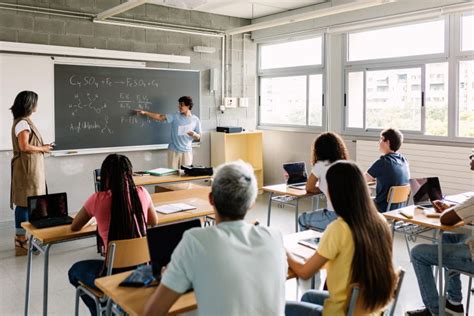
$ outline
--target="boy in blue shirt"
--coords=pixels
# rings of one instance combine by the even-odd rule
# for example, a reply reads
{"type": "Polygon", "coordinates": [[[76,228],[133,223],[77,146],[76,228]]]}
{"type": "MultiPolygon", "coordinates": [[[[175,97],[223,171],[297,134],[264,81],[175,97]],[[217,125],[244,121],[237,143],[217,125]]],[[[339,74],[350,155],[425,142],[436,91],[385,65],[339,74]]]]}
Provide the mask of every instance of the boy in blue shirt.
{"type": "MultiPolygon", "coordinates": [[[[397,186],[409,184],[410,175],[408,162],[404,156],[397,152],[403,143],[403,134],[397,129],[388,128],[382,131],[380,135],[379,146],[379,151],[384,154],[379,159],[375,161],[365,174],[365,177],[368,182],[376,181],[376,196],[374,201],[379,211],[383,213],[387,211],[387,196],[391,186],[397,186]]],[[[391,208],[395,209],[399,206],[396,204],[392,204],[391,208]]]]}
{"type": "Polygon", "coordinates": [[[171,141],[168,148],[168,167],[174,169],[179,169],[181,165],[191,165],[193,161],[192,148],[192,141],[199,141],[201,136],[201,124],[199,118],[191,113],[193,102],[191,96],[184,96],[179,99],[178,112],[171,114],[162,114],[150,112],[138,109],[134,111],[138,114],[147,116],[158,121],[171,123],[171,141]]]}

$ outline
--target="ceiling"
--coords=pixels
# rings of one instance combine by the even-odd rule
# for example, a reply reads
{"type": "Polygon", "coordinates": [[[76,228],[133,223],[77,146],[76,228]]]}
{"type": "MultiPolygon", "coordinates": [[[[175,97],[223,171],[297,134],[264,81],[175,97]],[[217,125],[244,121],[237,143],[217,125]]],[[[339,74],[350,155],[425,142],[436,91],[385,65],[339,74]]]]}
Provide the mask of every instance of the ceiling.
{"type": "Polygon", "coordinates": [[[176,8],[199,11],[204,12],[242,18],[251,19],[257,18],[273,14],[321,3],[326,2],[326,0],[151,0],[150,4],[162,5],[176,8]]]}

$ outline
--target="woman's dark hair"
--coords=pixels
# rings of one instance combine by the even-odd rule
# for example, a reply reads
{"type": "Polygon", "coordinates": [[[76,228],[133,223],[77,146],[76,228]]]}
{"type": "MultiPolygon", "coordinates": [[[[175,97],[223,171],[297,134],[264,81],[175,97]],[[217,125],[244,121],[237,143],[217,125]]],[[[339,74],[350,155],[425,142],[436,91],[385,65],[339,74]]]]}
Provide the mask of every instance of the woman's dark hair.
{"type": "Polygon", "coordinates": [[[30,116],[32,114],[33,110],[36,105],[38,100],[38,94],[32,91],[22,91],[17,95],[11,108],[10,109],[12,112],[14,119],[26,117],[30,116]]]}
{"type": "Polygon", "coordinates": [[[366,182],[361,171],[355,163],[350,161],[340,161],[333,164],[328,170],[326,176],[329,196],[335,211],[348,225],[351,230],[355,248],[351,270],[350,283],[359,285],[361,291],[362,307],[368,311],[375,311],[385,306],[393,297],[397,277],[392,266],[392,235],[388,225],[380,216],[375,205],[370,197],[366,182]]]}
{"type": "Polygon", "coordinates": [[[332,163],[338,160],[345,160],[349,159],[349,154],[344,142],[341,137],[337,134],[332,132],[326,132],[320,134],[315,140],[313,146],[312,163],[314,164],[318,161],[328,161],[332,163]]]}
{"type": "Polygon", "coordinates": [[[389,145],[391,150],[395,152],[398,151],[401,146],[403,142],[403,135],[398,129],[388,128],[386,129],[385,129],[381,132],[381,136],[385,139],[383,140],[388,140],[390,145],[389,145]]]}
{"type": "Polygon", "coordinates": [[[184,96],[180,97],[178,101],[179,103],[183,103],[187,106],[188,106],[190,110],[192,109],[193,105],[193,101],[191,96],[184,96]]]}
{"type": "Polygon", "coordinates": [[[135,238],[146,235],[146,224],[141,203],[132,176],[133,173],[131,161],[125,156],[116,154],[110,154],[104,160],[101,167],[101,191],[111,191],[112,198],[111,209],[110,226],[108,236],[109,241],[135,238]]]}

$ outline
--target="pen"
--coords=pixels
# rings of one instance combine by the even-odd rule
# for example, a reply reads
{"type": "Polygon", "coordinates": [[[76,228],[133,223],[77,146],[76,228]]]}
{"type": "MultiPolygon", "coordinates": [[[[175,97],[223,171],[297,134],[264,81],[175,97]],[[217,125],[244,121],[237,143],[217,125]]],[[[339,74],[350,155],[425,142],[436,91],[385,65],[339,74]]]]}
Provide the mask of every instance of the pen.
{"type": "Polygon", "coordinates": [[[76,154],[79,152],[75,151],[69,151],[65,154],[76,154]]]}

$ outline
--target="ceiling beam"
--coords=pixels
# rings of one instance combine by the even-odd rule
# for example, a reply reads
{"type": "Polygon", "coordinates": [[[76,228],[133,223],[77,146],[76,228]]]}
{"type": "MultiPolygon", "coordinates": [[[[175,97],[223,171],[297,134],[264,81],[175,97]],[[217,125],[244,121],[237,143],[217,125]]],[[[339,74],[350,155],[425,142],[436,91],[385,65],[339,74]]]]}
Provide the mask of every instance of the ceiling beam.
{"type": "Polygon", "coordinates": [[[356,10],[363,9],[388,3],[397,2],[397,0],[364,0],[360,1],[358,0],[353,2],[311,11],[292,15],[256,23],[224,31],[228,35],[240,34],[267,28],[275,27],[298,22],[309,20],[321,17],[333,15],[356,10]]]}
{"type": "Polygon", "coordinates": [[[102,12],[98,13],[94,19],[95,20],[102,21],[108,18],[127,11],[146,3],[150,1],[148,0],[130,0],[117,6],[116,6],[102,12]]]}

